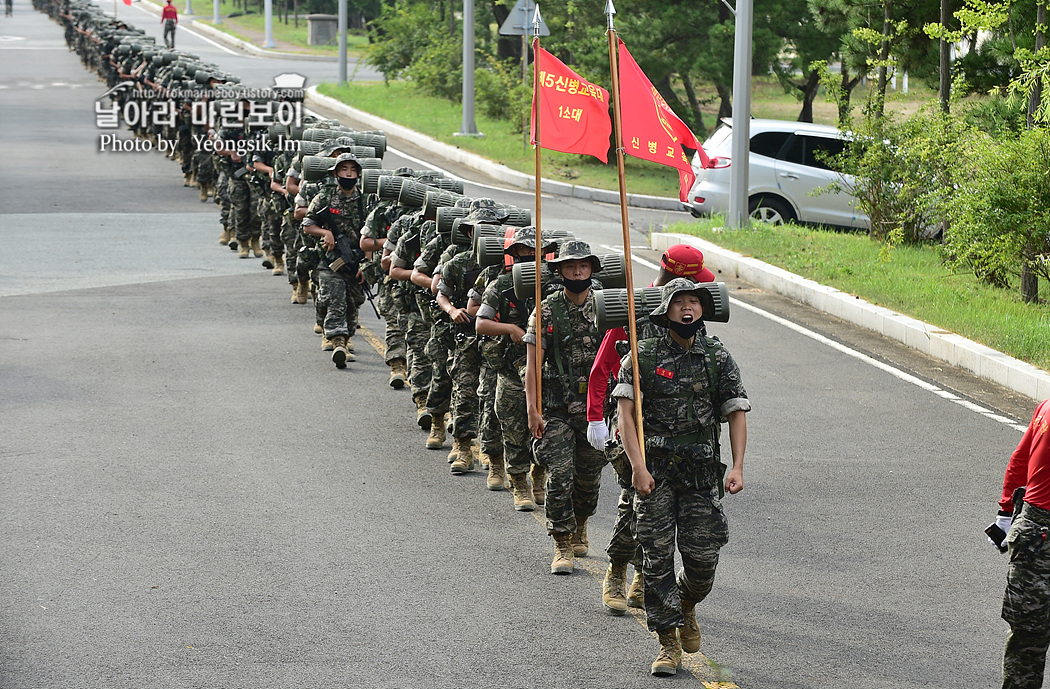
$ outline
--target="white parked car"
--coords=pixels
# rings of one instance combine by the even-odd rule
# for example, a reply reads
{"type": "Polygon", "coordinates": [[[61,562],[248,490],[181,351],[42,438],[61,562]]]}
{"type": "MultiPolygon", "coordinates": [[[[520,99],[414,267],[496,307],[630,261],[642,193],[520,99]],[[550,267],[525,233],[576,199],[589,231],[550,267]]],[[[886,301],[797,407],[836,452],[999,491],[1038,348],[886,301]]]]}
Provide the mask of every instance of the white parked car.
{"type": "MultiPolygon", "coordinates": [[[[752,119],[750,123],[749,212],[753,219],[773,224],[793,221],[862,229],[869,228],[869,218],[856,209],[856,198],[845,192],[813,192],[845,177],[827,167],[824,161],[844,150],[843,132],[830,126],[779,120],[752,119]]],[[[692,164],[696,177],[685,208],[697,217],[728,213],[730,201],[730,180],[732,133],[731,119],[725,118],[703,147],[710,160],[706,169],[695,156],[692,164]]],[[[845,176],[847,187],[852,178],[845,176]]]]}

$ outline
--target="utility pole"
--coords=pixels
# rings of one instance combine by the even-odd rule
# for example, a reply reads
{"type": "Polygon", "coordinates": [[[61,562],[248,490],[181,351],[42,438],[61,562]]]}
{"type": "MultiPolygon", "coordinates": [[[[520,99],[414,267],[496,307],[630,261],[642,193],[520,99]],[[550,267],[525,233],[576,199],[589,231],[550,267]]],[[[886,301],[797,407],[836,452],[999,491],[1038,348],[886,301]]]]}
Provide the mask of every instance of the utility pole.
{"type": "Polygon", "coordinates": [[[220,5],[221,0],[214,0],[213,5],[213,24],[218,25],[222,24],[220,5]]]}
{"type": "Polygon", "coordinates": [[[750,132],[753,0],[738,0],[735,19],[732,133],[730,176],[730,204],[727,225],[732,228],[742,228],[748,226],[749,184],[749,146],[750,132]]]}
{"type": "Polygon", "coordinates": [[[474,6],[474,0],[464,0],[463,7],[463,73],[462,96],[462,120],[460,132],[455,132],[455,136],[481,136],[477,129],[475,121],[475,99],[474,76],[475,67],[474,58],[474,33],[475,29],[474,6]]]}
{"type": "Polygon", "coordinates": [[[274,48],[275,44],[273,36],[273,11],[272,4],[273,0],[265,0],[264,5],[264,14],[265,36],[263,44],[263,48],[274,48]]]}
{"type": "Polygon", "coordinates": [[[339,0],[338,5],[338,25],[339,37],[338,41],[339,51],[339,84],[344,86],[347,82],[347,35],[348,13],[347,0],[339,0]]]}

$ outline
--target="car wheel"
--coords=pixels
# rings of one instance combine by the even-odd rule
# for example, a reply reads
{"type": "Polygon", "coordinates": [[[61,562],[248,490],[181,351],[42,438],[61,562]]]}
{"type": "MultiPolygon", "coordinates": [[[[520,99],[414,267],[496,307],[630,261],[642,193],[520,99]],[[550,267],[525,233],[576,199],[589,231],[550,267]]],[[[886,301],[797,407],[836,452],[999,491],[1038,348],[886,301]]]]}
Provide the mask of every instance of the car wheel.
{"type": "Polygon", "coordinates": [[[794,213],[784,201],[776,197],[756,196],[749,200],[749,215],[752,220],[773,225],[782,225],[795,219],[794,213]]]}

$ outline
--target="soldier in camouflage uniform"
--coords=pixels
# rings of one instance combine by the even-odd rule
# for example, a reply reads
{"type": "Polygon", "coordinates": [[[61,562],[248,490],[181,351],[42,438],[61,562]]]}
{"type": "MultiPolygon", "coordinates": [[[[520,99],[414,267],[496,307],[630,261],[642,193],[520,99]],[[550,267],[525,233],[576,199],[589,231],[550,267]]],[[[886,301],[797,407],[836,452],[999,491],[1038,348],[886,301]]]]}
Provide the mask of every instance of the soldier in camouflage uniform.
{"type": "Polygon", "coordinates": [[[382,266],[382,254],[388,240],[388,232],[392,225],[403,212],[396,203],[389,201],[381,201],[369,214],[362,232],[361,247],[366,253],[366,263],[365,276],[369,283],[377,286],[379,308],[385,322],[385,348],[384,359],[390,370],[389,385],[395,389],[401,389],[408,379],[407,362],[408,357],[404,331],[401,325],[401,312],[391,294],[392,280],[382,266]]]}
{"type": "Polygon", "coordinates": [[[1003,657],[1003,689],[1037,689],[1043,686],[1046,657],[1050,641],[1050,547],[1047,543],[1047,535],[1050,530],[1050,485],[1047,480],[1050,461],[1050,400],[1046,400],[1037,406],[1032,419],[1021,440],[1011,456],[1005,473],[996,524],[1008,533],[1005,543],[1008,547],[1010,562],[1001,615],[1010,626],[1003,657]]]}
{"type": "Polygon", "coordinates": [[[423,319],[416,297],[418,289],[411,281],[413,265],[420,254],[420,231],[422,227],[422,213],[405,213],[391,226],[385,246],[383,261],[387,261],[386,252],[389,251],[388,273],[393,281],[391,288],[391,296],[399,305],[403,317],[402,324],[405,334],[406,346],[410,359],[409,380],[417,410],[417,424],[426,431],[432,430],[432,417],[426,403],[431,385],[432,365],[426,349],[430,339],[430,327],[423,319]]]}
{"type": "MultiPolygon", "coordinates": [[[[439,307],[449,318],[454,338],[454,358],[450,369],[452,408],[453,459],[451,469],[452,474],[462,474],[473,470],[474,462],[471,441],[477,436],[479,411],[478,388],[481,365],[479,339],[474,329],[474,317],[467,312],[469,294],[482,270],[473,251],[466,249],[458,252],[444,264],[438,278],[436,300],[439,307]]],[[[496,211],[486,208],[479,208],[460,220],[459,231],[469,239],[473,236],[475,227],[479,224],[500,225],[496,211]]]]}
{"type": "Polygon", "coordinates": [[[316,195],[311,202],[303,223],[304,232],[320,238],[326,254],[322,256],[318,270],[319,287],[318,300],[325,306],[324,335],[333,345],[332,360],[338,368],[345,368],[346,362],[355,360],[348,340],[356,331],[359,307],[365,300],[359,267],[363,254],[360,249],[360,232],[365,220],[363,196],[357,186],[362,166],[352,154],[346,153],[337,157],[332,173],[339,185],[335,188],[326,188],[316,195]],[[342,236],[347,240],[350,251],[337,250],[337,242],[342,236]]]}
{"type": "Polygon", "coordinates": [[[585,242],[571,240],[563,243],[556,258],[547,262],[561,274],[563,289],[547,297],[533,312],[524,341],[527,346],[526,374],[524,379],[529,427],[533,436],[536,461],[547,469],[545,505],[548,531],[555,541],[555,555],[551,565],[552,574],[570,574],[574,567],[574,544],[587,546],[586,521],[596,511],[601,472],[606,462],[603,454],[587,442],[586,391],[588,375],[601,339],[595,320],[595,299],[590,278],[601,269],[600,261],[585,242]],[[538,408],[536,370],[542,370],[542,415],[538,408]],[[536,333],[536,310],[541,314],[542,333],[536,333]],[[542,347],[542,357],[537,356],[537,343],[542,347]]]}
{"type": "Polygon", "coordinates": [[[720,502],[725,466],[721,463],[719,445],[720,421],[728,421],[733,464],[724,481],[724,490],[734,495],[743,488],[743,464],[746,441],[746,413],[751,408],[735,361],[718,340],[699,335],[704,308],[714,308],[706,292],[686,278],[676,278],[664,286],[662,303],[649,315],[655,325],[669,329],[663,336],[642,341],[638,345],[645,446],[643,457],[635,419],[632,358],[624,357],[614,395],[617,399],[620,436],[632,467],[632,479],[635,490],[636,535],[643,551],[644,596],[648,628],[658,634],[661,649],[651,669],[652,675],[673,675],[681,664],[682,652],[698,652],[701,637],[694,606],[706,598],[712,587],[720,549],[728,542],[728,524],[720,502]],[[683,570],[675,580],[675,542],[683,560],[683,570]]]}
{"type": "MultiPolygon", "coordinates": [[[[502,363],[492,357],[490,351],[493,347],[502,349],[502,337],[490,337],[479,332],[479,347],[481,362],[478,391],[480,411],[479,416],[479,459],[483,467],[488,466],[487,488],[496,491],[505,489],[506,474],[503,456],[503,442],[502,429],[495,411],[495,401],[498,374],[497,370],[502,363]]],[[[481,307],[484,293],[488,285],[494,282],[505,273],[511,263],[488,266],[482,269],[468,295],[468,313],[475,318],[481,307]]],[[[510,255],[506,254],[506,260],[510,262],[510,255]]]]}
{"type": "MultiPolygon", "coordinates": [[[[494,406],[494,412],[501,427],[503,465],[510,481],[514,509],[518,511],[533,511],[537,503],[542,505],[543,501],[529,488],[529,472],[532,467],[535,488],[544,481],[543,468],[535,464],[531,450],[524,387],[522,376],[525,365],[526,346],[523,341],[528,325],[528,316],[534,307],[534,299],[519,299],[514,295],[512,274],[508,270],[488,284],[481,299],[481,305],[477,312],[476,330],[490,339],[482,347],[483,357],[497,375],[494,406]]],[[[535,260],[535,227],[526,227],[516,231],[510,245],[504,250],[514,263],[528,263],[535,260]]],[[[489,489],[496,490],[503,487],[494,480],[489,483],[489,489]]]]}

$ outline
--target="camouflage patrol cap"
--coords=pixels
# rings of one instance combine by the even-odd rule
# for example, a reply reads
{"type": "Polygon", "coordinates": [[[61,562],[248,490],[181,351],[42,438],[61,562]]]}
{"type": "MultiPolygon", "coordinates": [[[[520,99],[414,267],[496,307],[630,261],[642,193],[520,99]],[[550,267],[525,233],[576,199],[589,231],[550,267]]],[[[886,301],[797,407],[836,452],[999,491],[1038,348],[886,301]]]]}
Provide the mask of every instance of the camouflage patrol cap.
{"type": "Polygon", "coordinates": [[[548,260],[548,264],[556,267],[565,262],[572,260],[584,260],[588,259],[591,261],[595,274],[601,270],[601,262],[598,256],[592,252],[588,243],[578,240],[570,240],[562,243],[560,247],[556,258],[548,260]]]}
{"type": "Polygon", "coordinates": [[[483,208],[473,209],[466,217],[459,219],[459,223],[461,227],[473,229],[475,225],[482,224],[490,224],[499,225],[500,223],[498,214],[494,208],[483,208]]]}
{"type": "Polygon", "coordinates": [[[436,185],[440,177],[434,175],[424,174],[416,178],[416,182],[432,186],[436,185]]]}
{"type": "Polygon", "coordinates": [[[330,157],[335,153],[342,150],[345,154],[350,152],[344,150],[347,149],[351,146],[342,144],[334,138],[323,143],[318,155],[325,157],[330,157]]]}
{"type": "MultiPolygon", "coordinates": [[[[528,249],[534,251],[536,247],[536,234],[534,225],[516,229],[509,245],[504,249],[505,253],[510,253],[514,248],[519,247],[528,249]]],[[[556,246],[555,242],[550,241],[543,246],[544,250],[551,250],[556,246]]]]}
{"type": "Polygon", "coordinates": [[[342,163],[350,162],[355,167],[359,177],[362,172],[361,166],[356,157],[351,153],[343,153],[335,158],[335,163],[330,171],[334,176],[342,163]]]}
{"type": "Polygon", "coordinates": [[[668,327],[667,311],[673,298],[679,294],[688,293],[695,294],[703,306],[705,313],[710,313],[713,306],[710,294],[705,287],[687,278],[681,277],[672,280],[663,287],[661,303],[650,313],[649,318],[651,322],[661,327],[668,327]]]}
{"type": "Polygon", "coordinates": [[[498,208],[498,204],[492,198],[476,198],[470,202],[469,209],[472,211],[480,209],[490,209],[495,210],[498,208]]]}
{"type": "Polygon", "coordinates": [[[413,169],[409,167],[400,167],[395,171],[394,175],[401,177],[412,177],[414,173],[413,169]]]}

